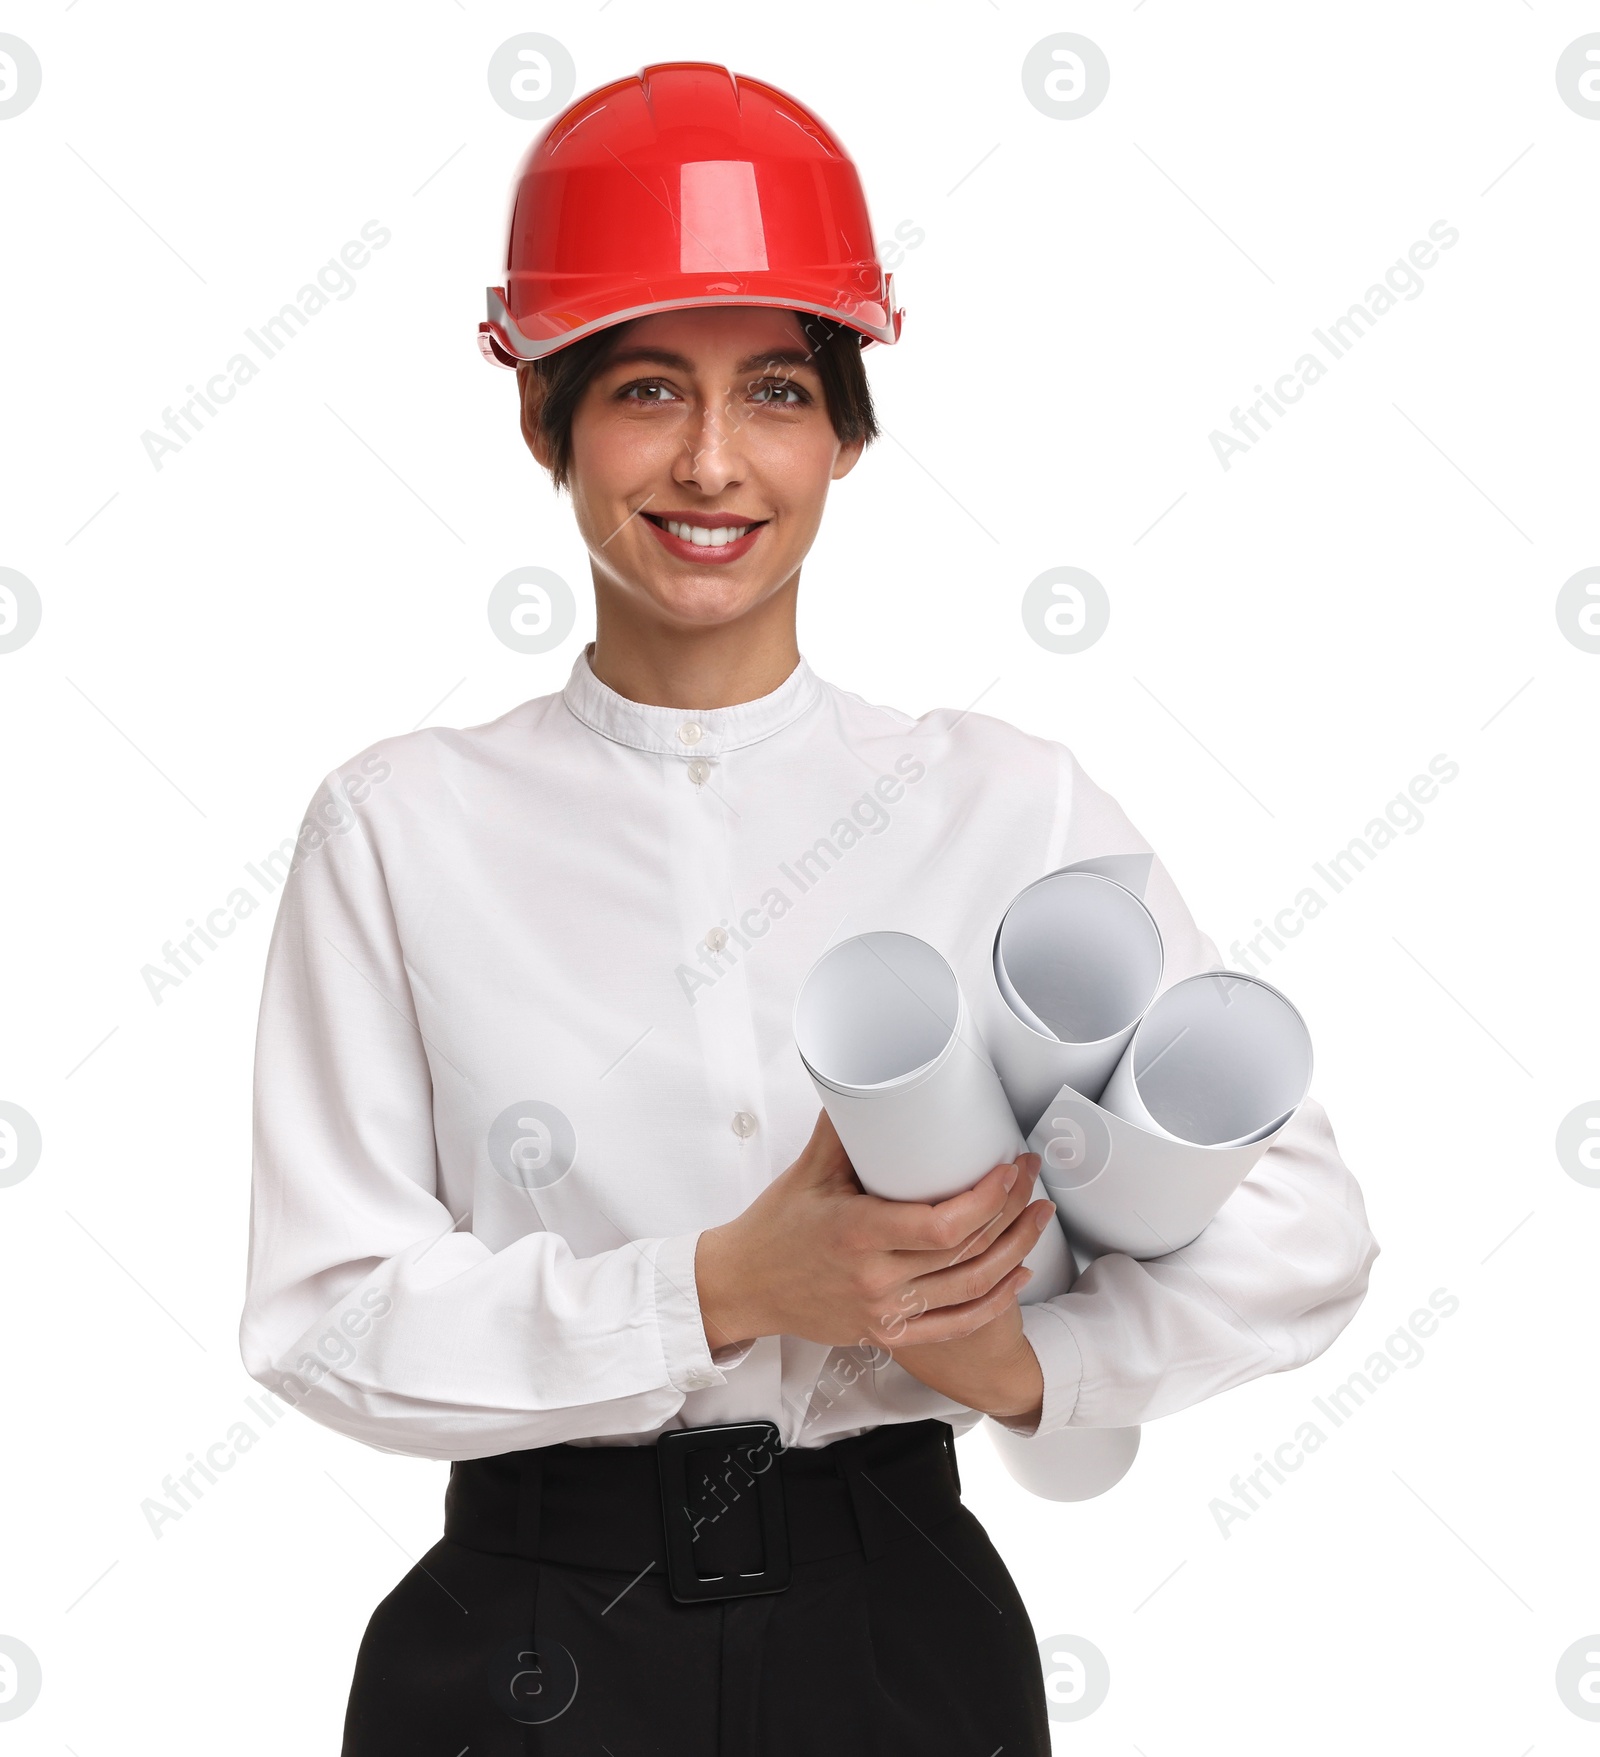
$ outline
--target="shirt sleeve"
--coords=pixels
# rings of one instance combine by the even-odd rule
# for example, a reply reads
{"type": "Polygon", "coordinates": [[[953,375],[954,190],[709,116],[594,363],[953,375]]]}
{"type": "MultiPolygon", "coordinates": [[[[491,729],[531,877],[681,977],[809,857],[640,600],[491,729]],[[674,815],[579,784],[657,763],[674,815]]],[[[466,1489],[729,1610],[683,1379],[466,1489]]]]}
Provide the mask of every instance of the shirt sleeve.
{"type": "MultiPolygon", "coordinates": [[[[1326,1110],[1310,1096],[1199,1237],[1182,1249],[1147,1261],[1109,1252],[1091,1262],[1068,1293],[1023,1307],[1023,1327],[1041,1363],[1046,1389],[1037,1425],[1008,1420],[1001,1424],[1024,1436],[1067,1427],[1127,1427],[1175,1412],[1252,1378],[1304,1365],[1327,1349],[1357,1312],[1380,1248],[1369,1227],[1361,1191],[1340,1154],[1326,1110]]],[[[1152,852],[1118,805],[1068,754],[1071,807],[1058,866],[1102,854],[1152,852]]],[[[1166,953],[1163,986],[1223,965],[1214,943],[1200,931],[1159,857],[1153,857],[1145,899],[1160,929],[1166,953]]]]}
{"type": "Polygon", "coordinates": [[[643,1239],[579,1259],[560,1235],[537,1230],[493,1251],[439,1201],[430,1054],[444,1051],[424,1042],[380,857],[338,774],[319,788],[300,831],[269,948],[256,1044],[250,1249],[240,1349],[251,1376],[314,1420],[381,1449],[437,1459],[467,1459],[576,1439],[657,1431],[680,1408],[687,1392],[726,1382],[707,1345],[693,1267],[698,1233],[643,1239]]]}

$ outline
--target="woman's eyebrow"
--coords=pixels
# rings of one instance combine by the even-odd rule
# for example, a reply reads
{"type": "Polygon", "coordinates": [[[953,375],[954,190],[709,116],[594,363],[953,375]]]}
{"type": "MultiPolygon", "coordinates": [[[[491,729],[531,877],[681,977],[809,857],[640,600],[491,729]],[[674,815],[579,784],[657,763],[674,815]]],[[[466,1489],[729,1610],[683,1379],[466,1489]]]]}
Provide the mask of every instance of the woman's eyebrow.
{"type": "MultiPolygon", "coordinates": [[[[687,374],[694,372],[694,363],[681,354],[647,345],[620,349],[607,358],[606,367],[634,364],[656,364],[687,374]]],[[[750,355],[736,364],[735,372],[741,375],[767,370],[777,366],[815,367],[815,356],[809,349],[781,348],[750,355]]]]}
{"type": "Polygon", "coordinates": [[[777,366],[815,367],[815,356],[810,350],[790,348],[767,351],[749,356],[738,363],[735,370],[739,373],[753,372],[777,366]]]}
{"type": "Polygon", "coordinates": [[[675,370],[690,374],[693,370],[693,363],[684,356],[670,351],[643,345],[620,349],[607,356],[605,363],[607,368],[619,365],[641,363],[663,365],[675,370]]]}

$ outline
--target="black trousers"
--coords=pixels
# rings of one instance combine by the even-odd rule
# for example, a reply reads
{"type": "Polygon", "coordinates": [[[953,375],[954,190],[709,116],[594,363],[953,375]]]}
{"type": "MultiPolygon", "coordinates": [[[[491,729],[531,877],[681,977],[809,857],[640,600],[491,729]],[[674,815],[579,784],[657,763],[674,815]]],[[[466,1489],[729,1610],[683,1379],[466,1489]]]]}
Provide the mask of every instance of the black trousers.
{"type": "MultiPolygon", "coordinates": [[[[683,1603],[670,1590],[656,1447],[549,1447],[452,1465],[444,1536],[375,1610],[360,1648],[348,1707],[342,1757],[864,1757],[1049,1757],[1050,1739],[1036,1638],[1013,1580],[981,1525],[960,1500],[952,1429],[941,1421],[886,1425],[831,1445],[775,1453],[788,1524],[789,1583],[778,1592],[683,1603]]],[[[718,1517],[695,1539],[696,1571],[734,1578],[763,1566],[755,1495],[722,1484],[718,1517]]]]}

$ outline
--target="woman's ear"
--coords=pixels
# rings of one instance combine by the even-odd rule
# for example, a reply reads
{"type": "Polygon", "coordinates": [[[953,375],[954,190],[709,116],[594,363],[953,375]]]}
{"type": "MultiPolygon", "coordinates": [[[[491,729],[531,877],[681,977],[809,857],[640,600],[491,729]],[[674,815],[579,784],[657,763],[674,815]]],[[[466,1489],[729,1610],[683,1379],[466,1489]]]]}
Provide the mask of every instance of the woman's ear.
{"type": "Polygon", "coordinates": [[[515,367],[521,402],[521,429],[524,439],[536,461],[548,472],[551,468],[552,455],[548,440],[538,422],[545,394],[544,384],[530,362],[522,361],[515,367]]]}
{"type": "Polygon", "coordinates": [[[831,480],[838,480],[850,473],[860,458],[864,449],[864,441],[858,440],[841,444],[831,472],[831,480]]]}

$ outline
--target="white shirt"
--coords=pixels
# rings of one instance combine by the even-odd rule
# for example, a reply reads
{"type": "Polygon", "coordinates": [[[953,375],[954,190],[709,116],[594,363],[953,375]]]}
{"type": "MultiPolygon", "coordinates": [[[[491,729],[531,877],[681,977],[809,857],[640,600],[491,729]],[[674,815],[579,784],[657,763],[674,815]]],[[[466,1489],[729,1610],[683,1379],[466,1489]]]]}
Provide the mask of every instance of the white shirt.
{"type": "MultiPolygon", "coordinates": [[[[315,1419],[378,1448],[438,1459],[466,1459],[559,1442],[644,1443],[664,1429],[770,1417],[788,1444],[818,1445],[881,1423],[939,1417],[963,1433],[980,1418],[880,1355],[783,1336],[712,1352],[702,1325],[693,1267],[697,1234],[737,1216],[804,1146],[820,1105],[791,1040],[793,998],[814,960],[839,936],[891,927],[928,939],[975,994],[1002,910],[1024,885],[1062,863],[1149,846],[1066,748],[977,713],[936,710],[915,720],[821,681],[803,660],[778,690],[753,702],[692,713],[630,702],[596,679],[582,653],[565,688],[471,730],[430,729],[381,742],[329,775],[310,806],[272,937],[259,1022],[251,1247],[241,1349],[251,1375],[315,1419]]],[[[1046,1384],[1039,1430],[1134,1425],[1321,1353],[1354,1315],[1378,1249],[1322,1108],[1310,1098],[1200,1239],[1153,1262],[1103,1255],[1067,1294],[1023,1309],[1046,1384]]],[[[1222,963],[1156,858],[1146,898],[1166,944],[1163,986],[1222,963]]]]}

